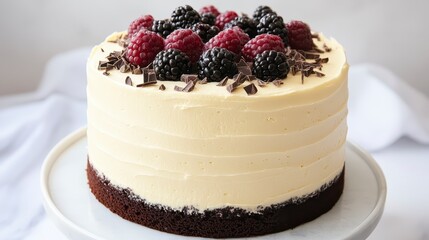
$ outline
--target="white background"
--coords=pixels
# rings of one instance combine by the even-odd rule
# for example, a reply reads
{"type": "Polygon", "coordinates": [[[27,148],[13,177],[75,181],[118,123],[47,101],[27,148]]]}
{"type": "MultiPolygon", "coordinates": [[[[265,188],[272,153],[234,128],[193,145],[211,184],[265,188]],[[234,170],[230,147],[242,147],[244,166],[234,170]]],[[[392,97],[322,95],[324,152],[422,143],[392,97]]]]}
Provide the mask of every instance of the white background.
{"type": "Polygon", "coordinates": [[[105,0],[16,0],[12,1],[2,0],[0,4],[0,31],[1,35],[0,53],[0,95],[34,90],[41,78],[45,64],[50,57],[60,52],[83,46],[92,46],[103,40],[109,33],[126,29],[131,20],[143,14],[151,14],[157,19],[168,18],[176,6],[188,3],[197,9],[208,4],[215,4],[221,11],[232,10],[251,14],[258,5],[265,4],[270,6],[287,20],[300,19],[309,23],[314,30],[323,32],[329,36],[333,36],[345,46],[350,64],[367,63],[376,63],[386,67],[429,96],[429,81],[426,74],[429,61],[429,34],[427,30],[429,1],[419,0],[412,1],[396,0],[368,0],[352,1],[334,0],[288,1],[282,0],[260,1],[203,1],[193,0],[183,1],[105,0]]]}

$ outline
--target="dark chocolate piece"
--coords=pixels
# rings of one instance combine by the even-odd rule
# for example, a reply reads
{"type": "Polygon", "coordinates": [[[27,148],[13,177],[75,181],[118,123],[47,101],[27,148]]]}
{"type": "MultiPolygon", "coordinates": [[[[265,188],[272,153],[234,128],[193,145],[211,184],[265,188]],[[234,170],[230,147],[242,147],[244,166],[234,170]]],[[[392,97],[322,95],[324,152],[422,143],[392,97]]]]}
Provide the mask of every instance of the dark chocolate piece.
{"type": "Polygon", "coordinates": [[[125,80],[126,85],[133,86],[133,84],[132,80],[128,75],[125,80]]]}
{"type": "Polygon", "coordinates": [[[228,81],[228,77],[226,77],[220,81],[216,86],[225,86],[226,85],[228,81]]]}
{"type": "Polygon", "coordinates": [[[278,87],[282,85],[283,84],[285,83],[281,80],[275,80],[271,82],[273,83],[273,84],[278,87]]]}
{"type": "Polygon", "coordinates": [[[258,90],[257,90],[256,86],[252,83],[250,83],[250,84],[244,87],[245,92],[246,90],[247,95],[252,95],[256,94],[258,90]]]}
{"type": "Polygon", "coordinates": [[[155,84],[158,82],[156,81],[146,81],[148,82],[144,82],[141,84],[136,85],[136,87],[143,87],[155,84]]]}

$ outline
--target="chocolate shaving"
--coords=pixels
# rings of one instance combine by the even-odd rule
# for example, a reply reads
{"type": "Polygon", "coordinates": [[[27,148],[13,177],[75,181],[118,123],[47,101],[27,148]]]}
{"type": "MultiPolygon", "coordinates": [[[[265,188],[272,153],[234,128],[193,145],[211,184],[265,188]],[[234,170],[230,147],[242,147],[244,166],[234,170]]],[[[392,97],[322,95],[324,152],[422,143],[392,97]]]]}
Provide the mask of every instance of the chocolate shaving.
{"type": "Polygon", "coordinates": [[[325,74],[317,71],[314,71],[314,73],[315,73],[317,77],[321,77],[325,76],[325,74]]]}
{"type": "Polygon", "coordinates": [[[104,49],[102,48],[100,48],[103,53],[104,51],[104,49]]]}
{"type": "Polygon", "coordinates": [[[190,82],[188,81],[192,81],[194,82],[198,80],[198,76],[195,74],[182,74],[180,80],[186,83],[190,82]]]}
{"type": "Polygon", "coordinates": [[[183,89],[184,92],[190,92],[194,89],[195,85],[195,82],[193,81],[188,81],[188,82],[184,88],[183,89]]]}
{"type": "Polygon", "coordinates": [[[106,75],[106,76],[110,75],[110,73],[106,71],[102,73],[104,74],[102,75],[106,75]]]}
{"type": "Polygon", "coordinates": [[[282,85],[283,84],[285,83],[281,80],[273,80],[272,83],[276,86],[278,87],[282,85]]]}
{"type": "Polygon", "coordinates": [[[240,72],[239,74],[234,77],[234,79],[236,79],[233,83],[227,86],[227,91],[231,93],[239,86],[244,83],[243,76],[240,72]]]}
{"type": "Polygon", "coordinates": [[[121,66],[119,70],[121,73],[125,73],[129,71],[130,71],[130,66],[127,64],[125,64],[121,66]]]}
{"type": "Polygon", "coordinates": [[[123,60],[122,59],[118,59],[113,65],[115,69],[119,70],[120,68],[123,64],[123,60]]]}
{"type": "Polygon", "coordinates": [[[242,78],[243,82],[248,81],[250,81],[249,75],[244,75],[242,78]]]}
{"type": "Polygon", "coordinates": [[[109,61],[99,61],[98,70],[105,70],[107,66],[108,62],[109,61]]]}
{"type": "Polygon", "coordinates": [[[174,88],[175,91],[179,91],[179,92],[183,91],[183,88],[176,85],[174,88]]]}
{"type": "Polygon", "coordinates": [[[175,91],[186,92],[190,92],[194,89],[195,85],[195,82],[193,81],[188,81],[185,87],[183,87],[183,88],[176,85],[174,88],[175,91]]]}
{"type": "Polygon", "coordinates": [[[256,86],[252,83],[250,83],[250,84],[244,87],[245,92],[246,90],[247,95],[253,95],[257,93],[257,91],[258,91],[256,86]]]}
{"type": "Polygon", "coordinates": [[[206,77],[198,82],[201,84],[207,84],[208,82],[207,77],[206,77]]]}
{"type": "Polygon", "coordinates": [[[319,58],[315,60],[315,64],[319,64],[326,63],[329,61],[329,58],[319,58]]]}
{"type": "Polygon", "coordinates": [[[143,82],[142,84],[138,84],[136,87],[142,87],[155,84],[158,82],[156,81],[149,81],[147,82],[143,82]]]}
{"type": "Polygon", "coordinates": [[[247,66],[238,66],[237,68],[239,72],[245,75],[252,75],[252,71],[250,67],[246,65],[247,66]]]}
{"type": "Polygon", "coordinates": [[[258,78],[254,75],[250,75],[246,76],[249,78],[249,81],[255,80],[258,78]]]}
{"type": "Polygon", "coordinates": [[[326,52],[329,52],[333,49],[329,47],[328,47],[325,42],[323,45],[323,47],[326,52]]]}
{"type": "Polygon", "coordinates": [[[262,80],[258,79],[257,84],[258,82],[258,86],[263,87],[267,85],[268,83],[262,80]]]}
{"type": "Polygon", "coordinates": [[[246,62],[242,57],[238,63],[237,62],[237,67],[241,67],[248,66],[247,62],[246,62]]]}
{"type": "Polygon", "coordinates": [[[149,82],[156,81],[157,81],[157,78],[155,72],[150,72],[149,70],[148,75],[148,77],[149,81],[148,79],[149,82]]]}
{"type": "Polygon", "coordinates": [[[245,75],[242,73],[240,72],[234,76],[234,81],[235,79],[237,83],[238,81],[240,86],[243,82],[244,84],[245,79],[245,75]]]}
{"type": "Polygon", "coordinates": [[[147,70],[145,68],[143,71],[143,80],[144,84],[145,82],[149,82],[149,75],[147,70]]]}
{"type": "Polygon", "coordinates": [[[228,77],[225,77],[224,79],[219,82],[216,86],[225,86],[226,85],[228,81],[228,77]]]}
{"type": "Polygon", "coordinates": [[[304,79],[314,73],[318,77],[322,77],[321,73],[317,74],[314,69],[322,70],[322,64],[327,62],[330,60],[327,58],[320,58],[320,54],[316,54],[324,51],[322,51],[317,49],[315,46],[312,51],[307,51],[295,50],[288,47],[286,50],[287,62],[290,68],[290,73],[295,76],[299,72],[301,72],[301,81],[303,85],[304,79]],[[307,62],[307,60],[314,60],[314,62],[307,62]]]}
{"type": "Polygon", "coordinates": [[[143,70],[138,66],[137,68],[133,69],[132,73],[134,74],[139,75],[143,73],[143,70]]]}
{"type": "Polygon", "coordinates": [[[159,87],[159,90],[164,91],[166,88],[162,83],[159,87]]]}
{"type": "Polygon", "coordinates": [[[128,75],[125,80],[126,85],[133,86],[133,84],[132,80],[128,75]]]}

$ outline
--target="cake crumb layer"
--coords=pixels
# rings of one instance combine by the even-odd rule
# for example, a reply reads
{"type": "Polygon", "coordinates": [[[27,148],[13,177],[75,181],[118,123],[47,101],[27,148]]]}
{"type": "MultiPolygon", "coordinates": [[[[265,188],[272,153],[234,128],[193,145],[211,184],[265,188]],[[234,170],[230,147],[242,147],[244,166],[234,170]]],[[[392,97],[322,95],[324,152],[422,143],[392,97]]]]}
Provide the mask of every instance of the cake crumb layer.
{"type": "Polygon", "coordinates": [[[113,212],[125,219],[156,230],[182,235],[214,238],[239,237],[246,237],[262,235],[278,232],[293,228],[299,225],[312,220],[327,212],[333,207],[340,197],[343,191],[344,185],[344,168],[338,177],[319,190],[301,199],[296,199],[282,203],[264,207],[257,213],[248,212],[242,209],[230,207],[206,210],[202,213],[192,211],[192,207],[184,208],[180,211],[165,206],[149,204],[143,199],[137,196],[129,189],[120,188],[111,184],[107,178],[97,173],[88,160],[87,165],[87,173],[88,181],[91,191],[100,202],[113,212]]]}

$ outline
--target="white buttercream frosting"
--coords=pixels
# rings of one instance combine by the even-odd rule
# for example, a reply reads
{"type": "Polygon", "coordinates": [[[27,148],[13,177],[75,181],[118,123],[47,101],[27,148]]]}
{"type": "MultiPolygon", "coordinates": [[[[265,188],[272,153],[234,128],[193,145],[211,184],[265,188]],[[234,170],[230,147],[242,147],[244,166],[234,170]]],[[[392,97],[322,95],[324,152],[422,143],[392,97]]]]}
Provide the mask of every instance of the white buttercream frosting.
{"type": "Polygon", "coordinates": [[[142,75],[125,74],[113,69],[107,77],[98,68],[99,61],[104,61],[109,52],[123,50],[118,44],[107,41],[117,38],[122,33],[114,33],[99,45],[93,48],[87,64],[88,124],[88,152],[90,161],[94,168],[119,187],[129,188],[138,196],[153,204],[161,204],[177,210],[189,205],[198,210],[218,208],[229,206],[240,207],[255,213],[261,207],[284,202],[292,198],[310,194],[335,178],[343,169],[345,154],[347,103],[347,77],[348,67],[343,48],[333,39],[322,37],[316,44],[329,46],[332,50],[321,55],[329,58],[329,62],[323,65],[324,77],[310,76],[301,84],[301,75],[289,75],[279,87],[272,84],[258,88],[257,94],[248,96],[242,86],[232,93],[214,83],[197,84],[191,93],[174,91],[174,85],[184,87],[184,82],[163,81],[151,86],[136,88],[125,84],[125,76],[130,76],[134,84],[143,83],[142,75]],[[162,83],[166,88],[165,92],[157,89],[162,83]]]}

